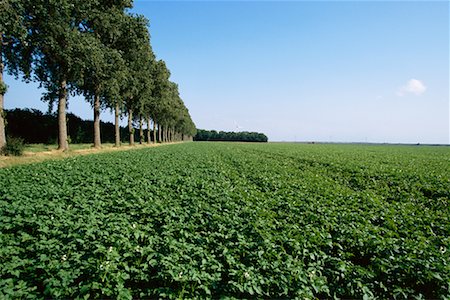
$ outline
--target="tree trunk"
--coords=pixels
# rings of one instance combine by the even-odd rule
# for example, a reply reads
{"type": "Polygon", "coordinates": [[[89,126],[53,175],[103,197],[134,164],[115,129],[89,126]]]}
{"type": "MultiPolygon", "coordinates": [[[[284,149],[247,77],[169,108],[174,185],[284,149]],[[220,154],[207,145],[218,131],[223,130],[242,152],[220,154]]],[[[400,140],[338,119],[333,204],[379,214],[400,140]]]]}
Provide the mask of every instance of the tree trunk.
{"type": "Polygon", "coordinates": [[[167,128],[164,124],[162,127],[163,142],[166,143],[167,141],[167,128]]]}
{"type": "Polygon", "coordinates": [[[2,59],[2,54],[1,56],[3,43],[2,37],[2,33],[0,31],[0,90],[1,88],[0,92],[0,149],[6,145],[5,125],[4,116],[4,109],[3,111],[4,105],[4,93],[7,92],[3,90],[4,83],[3,80],[3,73],[4,67],[2,59]]]}
{"type": "Polygon", "coordinates": [[[147,120],[147,143],[150,144],[151,144],[151,130],[150,126],[151,124],[150,117],[148,117],[147,120]]]}
{"type": "Polygon", "coordinates": [[[161,126],[162,125],[158,124],[158,142],[161,143],[162,143],[162,139],[161,126]]]}
{"type": "Polygon", "coordinates": [[[116,147],[120,147],[120,133],[119,116],[119,106],[118,102],[115,106],[115,145],[116,147]]]}
{"type": "Polygon", "coordinates": [[[129,145],[132,146],[134,145],[134,130],[132,122],[133,114],[133,113],[132,109],[129,109],[128,117],[128,121],[129,135],[130,133],[129,140],[129,145]]]}
{"type": "MultiPolygon", "coordinates": [[[[0,149],[6,145],[5,124],[4,117],[4,109],[3,111],[4,103],[4,95],[0,93],[0,149]]],[[[4,83],[3,82],[0,78],[0,84],[4,83]]]]}
{"type": "Polygon", "coordinates": [[[141,114],[139,117],[139,136],[140,138],[139,143],[142,144],[145,142],[144,140],[143,123],[143,119],[141,114]]]}
{"type": "Polygon", "coordinates": [[[153,119],[153,141],[156,145],[157,141],[157,134],[156,136],[157,127],[155,121],[155,119],[153,119]]]}
{"type": "Polygon", "coordinates": [[[62,80],[60,84],[59,90],[58,109],[58,146],[58,150],[62,150],[65,151],[69,149],[68,143],[67,128],[66,112],[67,94],[67,85],[66,80],[62,80]]]}
{"type": "Polygon", "coordinates": [[[170,128],[167,126],[165,126],[165,131],[164,129],[165,136],[165,140],[166,142],[170,142],[169,138],[170,128]]]}
{"type": "Polygon", "coordinates": [[[96,91],[94,98],[94,148],[101,148],[101,144],[100,127],[100,96],[98,91],[96,91]]]}

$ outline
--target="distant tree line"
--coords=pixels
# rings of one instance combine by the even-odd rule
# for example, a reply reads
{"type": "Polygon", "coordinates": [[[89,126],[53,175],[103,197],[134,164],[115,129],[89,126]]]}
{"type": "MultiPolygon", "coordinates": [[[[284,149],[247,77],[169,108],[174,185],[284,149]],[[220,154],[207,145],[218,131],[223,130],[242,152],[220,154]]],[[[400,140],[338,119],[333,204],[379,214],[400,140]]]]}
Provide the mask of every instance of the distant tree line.
{"type": "Polygon", "coordinates": [[[252,142],[267,142],[268,140],[267,136],[263,133],[251,132],[228,132],[220,131],[218,132],[214,130],[207,130],[197,129],[197,133],[194,137],[194,141],[229,141],[252,142]]]}
{"type": "MultiPolygon", "coordinates": [[[[56,143],[58,134],[58,122],[56,113],[44,113],[35,109],[15,109],[11,110],[5,110],[6,130],[6,136],[20,138],[26,143],[29,144],[35,143],[52,144],[56,143]]],[[[69,143],[92,143],[94,133],[92,130],[93,124],[93,120],[84,120],[73,114],[67,113],[67,123],[68,139],[69,143]]],[[[100,122],[102,134],[102,141],[105,143],[115,143],[115,125],[110,122],[100,122]]],[[[129,131],[127,127],[120,127],[120,134],[123,143],[129,140],[129,131]]],[[[139,131],[138,124],[134,124],[134,139],[139,141],[139,131]]],[[[144,129],[144,136],[150,135],[151,142],[155,142],[153,139],[153,130],[144,129]]],[[[186,140],[187,136],[180,136],[180,140],[186,140]]],[[[156,131],[156,136],[159,134],[156,131]]]]}
{"type": "MultiPolygon", "coordinates": [[[[8,87],[3,80],[4,70],[18,79],[38,82],[45,91],[41,99],[47,101],[50,107],[57,106],[57,141],[59,150],[69,149],[69,135],[71,130],[66,111],[70,95],[82,95],[92,107],[93,117],[91,138],[95,147],[101,147],[101,143],[105,136],[100,120],[100,114],[103,109],[110,109],[115,111],[115,145],[119,146],[124,134],[119,125],[119,117],[124,116],[128,117],[128,136],[130,145],[135,144],[135,125],[137,123],[139,143],[156,141],[162,142],[195,136],[196,129],[188,110],[180,97],[178,85],[170,80],[170,73],[164,61],[157,59],[151,47],[147,20],[144,16],[128,13],[133,5],[133,0],[60,0],[56,1],[40,0],[1,0],[0,5],[0,148],[6,145],[5,122],[3,109],[5,96],[8,87]],[[147,127],[147,136],[143,128],[147,127]]],[[[18,124],[14,124],[15,120],[8,120],[8,127],[25,126],[18,124]]],[[[31,125],[28,130],[34,130],[31,125]]]]}

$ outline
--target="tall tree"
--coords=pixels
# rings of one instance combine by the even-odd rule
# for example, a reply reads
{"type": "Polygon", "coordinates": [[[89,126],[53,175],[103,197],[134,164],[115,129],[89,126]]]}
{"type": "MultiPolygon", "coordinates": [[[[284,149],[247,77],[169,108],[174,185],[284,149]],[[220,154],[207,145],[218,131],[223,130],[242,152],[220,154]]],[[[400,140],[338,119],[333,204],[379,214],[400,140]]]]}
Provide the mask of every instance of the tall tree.
{"type": "Polygon", "coordinates": [[[145,139],[143,129],[143,123],[145,118],[147,120],[152,108],[152,93],[154,86],[154,81],[152,71],[153,66],[155,62],[154,55],[150,47],[146,47],[141,54],[141,66],[138,74],[139,92],[135,100],[136,114],[136,118],[139,122],[139,128],[140,144],[143,144],[145,139]]]}
{"type": "Polygon", "coordinates": [[[83,28],[85,28],[86,12],[90,11],[90,2],[81,0],[61,0],[57,1],[39,0],[28,1],[23,0],[21,8],[23,23],[26,28],[26,34],[22,49],[24,53],[28,53],[32,59],[32,65],[34,73],[33,79],[39,82],[47,91],[43,96],[43,100],[48,100],[51,107],[57,101],[58,113],[58,139],[59,149],[68,150],[68,141],[66,119],[66,109],[69,91],[73,83],[79,75],[80,65],[84,63],[79,57],[79,53],[85,52],[88,45],[84,42],[83,28]]]}
{"type": "Polygon", "coordinates": [[[97,80],[93,81],[92,89],[94,102],[94,147],[100,147],[100,100],[103,98],[104,105],[111,106],[115,105],[118,97],[117,80],[122,81],[125,75],[122,68],[125,64],[120,53],[123,43],[123,39],[128,33],[124,28],[124,23],[129,21],[124,9],[131,8],[133,2],[129,0],[108,0],[106,5],[101,2],[92,13],[93,17],[91,23],[92,31],[103,46],[102,49],[104,54],[100,62],[101,68],[93,68],[93,73],[97,80]]]}
{"type": "Polygon", "coordinates": [[[124,65],[120,54],[117,50],[107,47],[96,38],[92,36],[92,40],[89,55],[86,59],[85,69],[81,78],[77,82],[77,88],[82,92],[93,107],[94,117],[94,148],[101,148],[100,117],[100,112],[102,107],[114,105],[114,100],[118,95],[118,81],[121,72],[116,70],[124,65]]]}
{"type": "Polygon", "coordinates": [[[148,29],[148,21],[145,17],[138,15],[128,15],[126,22],[124,22],[125,32],[120,49],[124,60],[126,64],[127,80],[123,81],[122,90],[122,95],[124,99],[123,106],[128,116],[128,124],[130,139],[130,145],[134,145],[134,131],[133,120],[139,117],[143,106],[143,101],[148,97],[153,85],[150,69],[154,56],[150,43],[150,35],[148,29]]]}
{"type": "Polygon", "coordinates": [[[153,120],[157,124],[158,138],[158,142],[164,142],[164,136],[163,131],[166,126],[162,126],[164,122],[165,116],[168,109],[168,100],[170,97],[170,72],[167,67],[163,60],[159,60],[154,63],[152,71],[153,76],[154,80],[154,87],[152,91],[152,96],[151,109],[150,114],[153,120]]]}
{"type": "Polygon", "coordinates": [[[101,148],[100,123],[100,114],[101,106],[107,106],[111,107],[116,105],[118,93],[118,80],[123,79],[123,73],[121,69],[124,65],[120,50],[122,38],[128,32],[124,32],[123,24],[127,21],[126,18],[125,9],[130,8],[132,3],[128,0],[108,0],[106,1],[94,2],[88,16],[86,23],[89,28],[88,33],[92,35],[95,39],[92,43],[91,51],[87,60],[88,62],[84,73],[85,77],[83,81],[82,89],[87,98],[92,103],[94,114],[94,148],[101,148]]]}
{"type": "Polygon", "coordinates": [[[153,77],[153,70],[155,63],[155,58],[152,52],[147,52],[147,58],[144,62],[141,70],[143,77],[141,81],[142,83],[141,90],[139,96],[139,121],[140,127],[141,145],[144,141],[143,130],[143,121],[146,120],[148,133],[147,136],[147,142],[150,143],[151,142],[150,133],[150,122],[153,110],[154,110],[156,105],[155,100],[153,97],[153,91],[156,83],[153,77]]]}

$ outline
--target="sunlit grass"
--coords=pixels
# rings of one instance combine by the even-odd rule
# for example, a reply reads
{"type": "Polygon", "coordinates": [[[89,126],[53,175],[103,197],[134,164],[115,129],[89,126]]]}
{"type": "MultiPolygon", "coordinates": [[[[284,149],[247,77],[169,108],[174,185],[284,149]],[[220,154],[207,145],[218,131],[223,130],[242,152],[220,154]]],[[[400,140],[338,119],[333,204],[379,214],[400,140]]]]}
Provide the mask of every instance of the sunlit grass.
{"type": "MultiPolygon", "coordinates": [[[[30,152],[34,153],[50,151],[54,151],[58,149],[58,145],[56,144],[44,144],[40,143],[42,144],[27,144],[25,148],[25,152],[30,152]]],[[[69,144],[69,151],[85,149],[89,149],[93,148],[93,144],[89,143],[84,143],[80,144],[69,144]]],[[[114,147],[114,143],[104,143],[103,145],[102,143],[102,148],[109,148],[114,147]]]]}

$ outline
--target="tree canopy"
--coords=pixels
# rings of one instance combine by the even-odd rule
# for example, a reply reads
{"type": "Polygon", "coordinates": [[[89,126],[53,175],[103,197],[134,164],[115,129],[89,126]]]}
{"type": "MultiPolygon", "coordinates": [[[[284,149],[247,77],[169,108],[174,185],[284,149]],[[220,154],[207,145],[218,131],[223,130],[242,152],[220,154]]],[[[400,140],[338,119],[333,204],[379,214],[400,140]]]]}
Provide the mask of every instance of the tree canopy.
{"type": "MultiPolygon", "coordinates": [[[[105,109],[115,110],[116,118],[116,145],[120,146],[119,116],[128,116],[129,120],[130,143],[134,143],[134,123],[139,122],[141,132],[143,120],[147,120],[147,130],[153,124],[154,142],[163,140],[156,138],[156,131],[167,141],[190,138],[195,134],[195,127],[184,103],[180,96],[177,84],[170,81],[170,73],[163,60],[157,60],[150,43],[150,33],[148,29],[148,20],[143,16],[129,13],[128,9],[132,8],[133,2],[129,0],[95,0],[91,1],[73,0],[48,1],[44,0],[3,0],[0,7],[1,65],[2,76],[4,64],[7,71],[15,77],[38,82],[45,90],[42,99],[48,102],[50,107],[57,103],[59,149],[65,150],[69,147],[68,142],[66,110],[69,94],[82,94],[93,107],[94,125],[94,146],[99,147],[101,143],[100,126],[100,110],[105,109]]],[[[5,132],[3,120],[3,96],[6,91],[6,86],[0,76],[0,148],[1,146],[1,134],[5,132]]]]}
{"type": "Polygon", "coordinates": [[[206,130],[198,129],[194,138],[195,141],[229,141],[252,142],[267,142],[268,138],[265,134],[261,133],[253,132],[228,132],[220,131],[218,132],[214,130],[206,130]]]}

